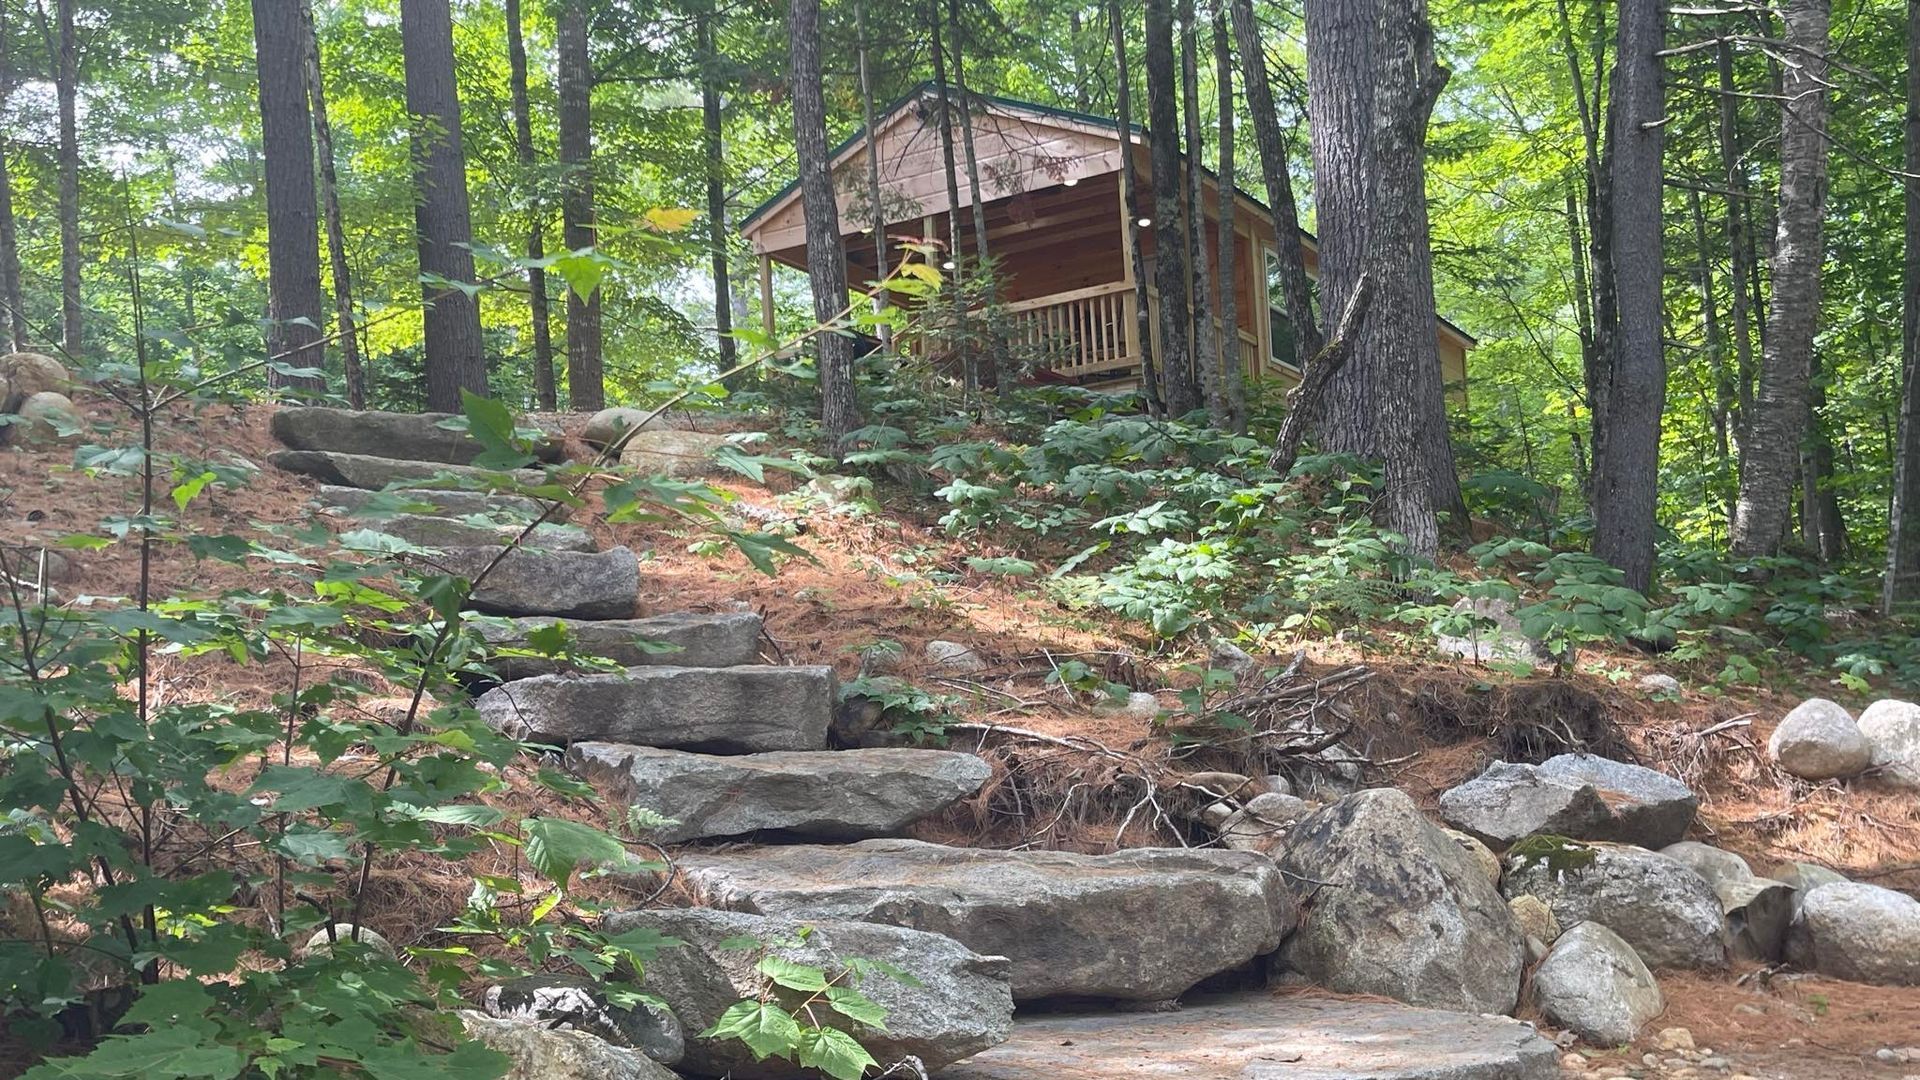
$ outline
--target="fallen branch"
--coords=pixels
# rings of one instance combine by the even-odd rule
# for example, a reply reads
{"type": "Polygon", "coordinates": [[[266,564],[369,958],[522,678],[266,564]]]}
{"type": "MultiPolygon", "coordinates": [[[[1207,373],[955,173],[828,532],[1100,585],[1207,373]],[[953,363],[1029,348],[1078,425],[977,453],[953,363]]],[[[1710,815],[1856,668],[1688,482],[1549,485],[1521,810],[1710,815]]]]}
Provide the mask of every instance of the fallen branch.
{"type": "Polygon", "coordinates": [[[1344,364],[1353,350],[1359,327],[1369,302],[1372,282],[1369,274],[1363,273],[1356,283],[1333,338],[1303,366],[1301,380],[1287,395],[1287,409],[1269,463],[1270,468],[1284,478],[1296,462],[1307,424],[1316,413],[1329,381],[1344,364]]]}

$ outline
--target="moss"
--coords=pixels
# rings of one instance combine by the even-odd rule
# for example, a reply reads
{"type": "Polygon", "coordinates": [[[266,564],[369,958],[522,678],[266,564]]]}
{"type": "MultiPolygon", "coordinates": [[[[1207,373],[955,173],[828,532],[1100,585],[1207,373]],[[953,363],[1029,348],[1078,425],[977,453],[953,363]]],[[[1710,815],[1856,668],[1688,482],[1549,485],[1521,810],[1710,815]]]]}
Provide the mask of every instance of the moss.
{"type": "Polygon", "coordinates": [[[1593,864],[1597,857],[1597,849],[1566,837],[1548,834],[1538,834],[1521,839],[1509,848],[1508,856],[1516,861],[1518,868],[1525,869],[1539,863],[1544,863],[1554,875],[1570,870],[1580,870],[1593,864]]]}

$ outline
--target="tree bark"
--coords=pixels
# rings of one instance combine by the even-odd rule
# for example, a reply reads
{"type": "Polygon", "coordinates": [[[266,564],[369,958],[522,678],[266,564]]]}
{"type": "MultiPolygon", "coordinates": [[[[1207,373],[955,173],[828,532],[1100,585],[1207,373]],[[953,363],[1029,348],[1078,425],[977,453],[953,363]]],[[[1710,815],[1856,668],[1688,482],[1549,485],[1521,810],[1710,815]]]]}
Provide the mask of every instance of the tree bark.
{"type": "Polygon", "coordinates": [[[1167,0],[1146,0],[1146,58],[1149,111],[1148,128],[1155,200],[1154,224],[1156,244],[1155,277],[1159,295],[1160,363],[1168,415],[1179,419],[1200,406],[1194,381],[1188,331],[1190,316],[1189,278],[1185,246],[1180,135],[1177,106],[1178,88],[1173,40],[1173,21],[1167,0]]]}
{"type": "Polygon", "coordinates": [[[960,232],[959,170],[952,118],[951,90],[947,77],[947,51],[943,41],[943,17],[937,0],[929,0],[928,16],[931,33],[931,54],[938,114],[937,125],[948,201],[947,236],[949,247],[947,293],[950,300],[951,340],[962,361],[964,387],[970,392],[978,387],[978,359],[970,336],[967,298],[962,287],[966,270],[960,232]]]}
{"type": "MultiPolygon", "coordinates": [[[[1376,0],[1305,0],[1310,128],[1318,235],[1319,294],[1321,311],[1342,311],[1367,259],[1374,89],[1377,67],[1374,56],[1376,0]]],[[[1381,457],[1383,434],[1378,427],[1363,325],[1354,363],[1347,364],[1331,378],[1317,417],[1309,418],[1322,450],[1372,458],[1381,457]]],[[[1390,302],[1383,282],[1376,282],[1383,310],[1390,302]]]]}
{"type": "MultiPolygon", "coordinates": [[[[593,80],[589,47],[589,14],[585,0],[564,0],[556,23],[559,155],[564,171],[562,192],[563,242],[571,253],[597,247],[591,100],[593,80]]],[[[567,302],[567,362],[569,405],[575,411],[597,411],[605,406],[601,308],[602,290],[596,287],[586,297],[569,288],[567,302]]]]}
{"type": "MultiPolygon", "coordinates": [[[[883,200],[878,140],[870,136],[866,141],[866,173],[869,225],[874,246],[876,272],[883,279],[887,278],[891,263],[887,233],[888,225],[883,200]]],[[[871,135],[876,125],[876,115],[869,61],[871,49],[864,0],[859,0],[855,6],[858,43],[858,65],[864,130],[871,135]]],[[[892,326],[881,322],[876,329],[882,353],[889,355],[893,352],[892,326]]],[[[873,308],[877,315],[888,306],[888,298],[884,292],[874,297],[873,308]]]]}
{"type": "Polygon", "coordinates": [[[470,214],[455,67],[449,0],[401,0],[400,9],[407,111],[410,121],[415,193],[415,219],[424,296],[426,406],[433,411],[459,412],[462,390],[484,395],[487,391],[487,369],[476,297],[450,284],[475,282],[470,214]]]}
{"type": "Polygon", "coordinates": [[[1920,174],[1920,0],[1906,0],[1906,99],[1903,123],[1904,163],[1904,235],[1901,393],[1894,455],[1887,568],[1882,593],[1882,608],[1889,613],[1920,598],[1920,183],[1911,178],[1920,174]]]}
{"type": "Polygon", "coordinates": [[[350,407],[364,410],[367,402],[366,381],[357,340],[351,275],[347,259],[330,121],[328,116],[319,46],[319,38],[310,3],[301,0],[299,7],[304,30],[306,84],[312,115],[330,270],[335,300],[337,331],[343,366],[343,377],[350,407]]]}
{"type": "Polygon", "coordinates": [[[77,134],[78,46],[75,22],[75,0],[58,0],[56,5],[57,43],[48,42],[53,52],[58,116],[58,214],[60,219],[62,346],[70,359],[78,360],[84,356],[79,189],[80,154],[77,134]]]}
{"type": "MultiPolygon", "coordinates": [[[[15,351],[25,350],[28,337],[28,328],[24,306],[16,222],[13,209],[11,178],[7,159],[8,143],[5,132],[0,132],[0,305],[6,309],[10,347],[15,351]]],[[[5,10],[0,8],[0,113],[4,111],[14,85],[10,57],[10,31],[5,10]]]]}
{"type": "Polygon", "coordinates": [[[1835,562],[1846,554],[1847,532],[1839,501],[1829,483],[1834,474],[1834,448],[1824,429],[1821,416],[1826,404],[1826,393],[1822,375],[1818,370],[1819,358],[1815,357],[1810,384],[1805,436],[1801,456],[1801,532],[1808,549],[1823,563],[1835,562]]]}
{"type": "Polygon", "coordinates": [[[1135,305],[1135,336],[1140,353],[1142,391],[1149,414],[1162,416],[1165,412],[1152,342],[1151,310],[1138,214],[1139,176],[1132,142],[1133,128],[1131,109],[1131,73],[1126,46],[1125,27],[1120,0],[1108,0],[1107,12],[1116,66],[1116,116],[1121,137],[1123,160],[1119,178],[1124,221],[1135,305]]]}
{"type": "MultiPolygon", "coordinates": [[[[527,254],[529,261],[536,264],[545,259],[544,236],[546,220],[539,183],[533,175],[536,162],[530,110],[528,65],[520,0],[504,0],[516,156],[527,190],[528,229],[527,254]]],[[[531,264],[528,268],[530,319],[534,350],[534,380],[537,406],[546,412],[557,409],[556,379],[552,352],[550,303],[544,267],[531,264]]]]}
{"type": "Polygon", "coordinates": [[[1787,39],[1795,48],[1795,62],[1785,68],[1783,84],[1780,185],[1770,304],[1758,386],[1743,452],[1739,499],[1732,534],[1732,550],[1740,556],[1777,553],[1787,538],[1801,444],[1806,433],[1813,344],[1819,318],[1824,208],[1827,184],[1827,62],[1830,0],[1789,0],[1783,8],[1787,39]]]}
{"type": "MultiPolygon", "coordinates": [[[[793,97],[795,141],[804,210],[808,264],[816,322],[824,326],[837,326],[848,301],[847,273],[826,136],[819,33],[819,0],[791,0],[789,5],[790,81],[793,97]]],[[[814,337],[818,360],[822,434],[836,452],[845,437],[859,426],[851,339],[837,332],[823,332],[814,337]]]]}
{"type": "Polygon", "coordinates": [[[1239,358],[1236,218],[1237,200],[1236,153],[1234,115],[1237,107],[1233,90],[1233,65],[1224,0],[1211,0],[1213,58],[1218,99],[1218,170],[1220,191],[1218,272],[1220,321],[1223,329],[1220,359],[1224,416],[1230,430],[1244,435],[1247,426],[1244,372],[1239,358]]]}
{"type": "MultiPolygon", "coordinates": [[[[1244,88],[1277,237],[1275,254],[1286,313],[1293,330],[1298,353],[1294,360],[1305,361],[1318,353],[1324,340],[1314,314],[1312,286],[1306,273],[1297,208],[1291,185],[1288,150],[1281,129],[1251,0],[1231,0],[1234,35],[1239,43],[1244,88]]],[[[1264,266],[1252,267],[1256,280],[1263,284],[1258,293],[1264,296],[1264,266]]]]}
{"type": "MultiPolygon", "coordinates": [[[[309,31],[301,12],[305,4],[271,0],[252,0],[259,106],[261,116],[268,226],[269,306],[266,344],[269,356],[294,368],[319,369],[324,363],[323,331],[324,315],[318,251],[318,221],[311,120],[305,76],[309,31]]],[[[321,393],[327,387],[323,376],[284,376],[269,368],[268,384],[303,393],[321,393]]]]}
{"type": "Polygon", "coordinates": [[[717,345],[720,370],[731,370],[737,363],[737,345],[733,338],[729,269],[729,240],[726,210],[723,121],[720,79],[720,58],[715,44],[714,13],[712,1],[707,0],[697,18],[697,32],[701,63],[701,86],[704,152],[706,157],[706,201],[717,345]]]}
{"type": "Polygon", "coordinates": [[[1717,47],[1716,64],[1719,88],[1717,134],[1726,187],[1726,229],[1729,251],[1731,335],[1734,348],[1734,410],[1731,431],[1736,448],[1745,446],[1744,423],[1751,414],[1754,364],[1749,285],[1755,275],[1747,217],[1747,181],[1738,134],[1738,98],[1733,78],[1731,43],[1722,40],[1717,47]]]}
{"type": "Polygon", "coordinates": [[[1645,592],[1651,586],[1654,564],[1660,430],[1666,383],[1662,314],[1662,159],[1664,148],[1664,100],[1660,57],[1666,19],[1663,0],[1622,0],[1618,8],[1616,67],[1609,93],[1606,182],[1609,262],[1594,269],[1609,276],[1613,311],[1599,316],[1609,323],[1601,382],[1593,398],[1595,439],[1592,501],[1594,554],[1622,572],[1626,586],[1645,592]]]}
{"type": "MultiPolygon", "coordinates": [[[[948,0],[948,20],[954,77],[960,101],[961,146],[970,190],[971,215],[975,244],[976,265],[984,277],[986,306],[990,310],[998,305],[997,273],[991,265],[986,211],[976,152],[972,118],[973,104],[965,73],[965,56],[962,40],[959,0],[948,0]]],[[[987,347],[977,367],[978,377],[983,388],[997,393],[1003,390],[1002,373],[1006,341],[998,318],[989,318],[986,329],[988,337],[987,347]]]]}
{"type": "Polygon", "coordinates": [[[1424,145],[1429,116],[1449,73],[1433,59],[1432,34],[1424,0],[1412,3],[1378,3],[1368,207],[1369,214],[1367,271],[1377,282],[1379,305],[1358,336],[1361,356],[1373,394],[1384,469],[1383,509],[1387,526],[1404,537],[1407,552],[1426,559],[1438,554],[1439,530],[1435,510],[1448,511],[1462,528],[1466,524],[1445,429],[1444,398],[1436,343],[1430,240],[1424,179],[1424,145]]]}
{"type": "MultiPolygon", "coordinates": [[[[1183,161],[1186,186],[1185,225],[1188,265],[1191,269],[1193,348],[1201,398],[1214,425],[1227,424],[1219,349],[1223,340],[1231,340],[1230,331],[1216,332],[1213,316],[1214,265],[1207,252],[1207,228],[1203,192],[1203,148],[1201,134],[1196,13],[1194,0],[1181,0],[1179,8],[1181,83],[1185,152],[1183,161]]],[[[1224,187],[1220,191],[1223,206],[1231,197],[1224,187]]]]}
{"type": "Polygon", "coordinates": [[[1287,393],[1287,408],[1279,429],[1275,448],[1268,461],[1270,469],[1284,477],[1290,472],[1297,459],[1308,421],[1317,412],[1317,398],[1322,395],[1329,380],[1345,363],[1351,354],[1365,315],[1371,292],[1371,280],[1364,272],[1349,297],[1348,303],[1332,338],[1316,353],[1301,360],[1302,380],[1287,393]]]}

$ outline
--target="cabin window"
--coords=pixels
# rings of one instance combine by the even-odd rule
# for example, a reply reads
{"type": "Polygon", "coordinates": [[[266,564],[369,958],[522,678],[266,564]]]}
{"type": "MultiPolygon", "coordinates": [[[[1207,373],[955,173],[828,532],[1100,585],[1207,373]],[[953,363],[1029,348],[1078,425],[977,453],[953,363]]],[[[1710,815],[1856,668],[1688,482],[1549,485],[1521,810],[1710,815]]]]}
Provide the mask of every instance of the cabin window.
{"type": "Polygon", "coordinates": [[[1296,337],[1293,326],[1287,316],[1277,257],[1269,250],[1265,254],[1266,286],[1272,362],[1298,369],[1298,359],[1296,355],[1296,337]]]}

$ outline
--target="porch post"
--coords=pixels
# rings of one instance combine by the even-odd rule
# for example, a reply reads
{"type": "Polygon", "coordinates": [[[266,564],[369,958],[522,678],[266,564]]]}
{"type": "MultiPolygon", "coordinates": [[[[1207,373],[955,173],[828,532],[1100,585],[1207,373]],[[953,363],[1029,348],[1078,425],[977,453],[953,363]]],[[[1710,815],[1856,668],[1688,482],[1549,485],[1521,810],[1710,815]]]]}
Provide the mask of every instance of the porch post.
{"type": "Polygon", "coordinates": [[[1125,355],[1132,357],[1137,365],[1144,360],[1138,334],[1137,308],[1138,298],[1134,273],[1134,230],[1132,226],[1132,209],[1127,200],[1127,184],[1124,170],[1131,166],[1124,156],[1131,153],[1128,136],[1123,131],[1120,142],[1123,159],[1117,183],[1120,231],[1122,242],[1122,283],[1129,286],[1122,294],[1122,331],[1125,355]]]}

